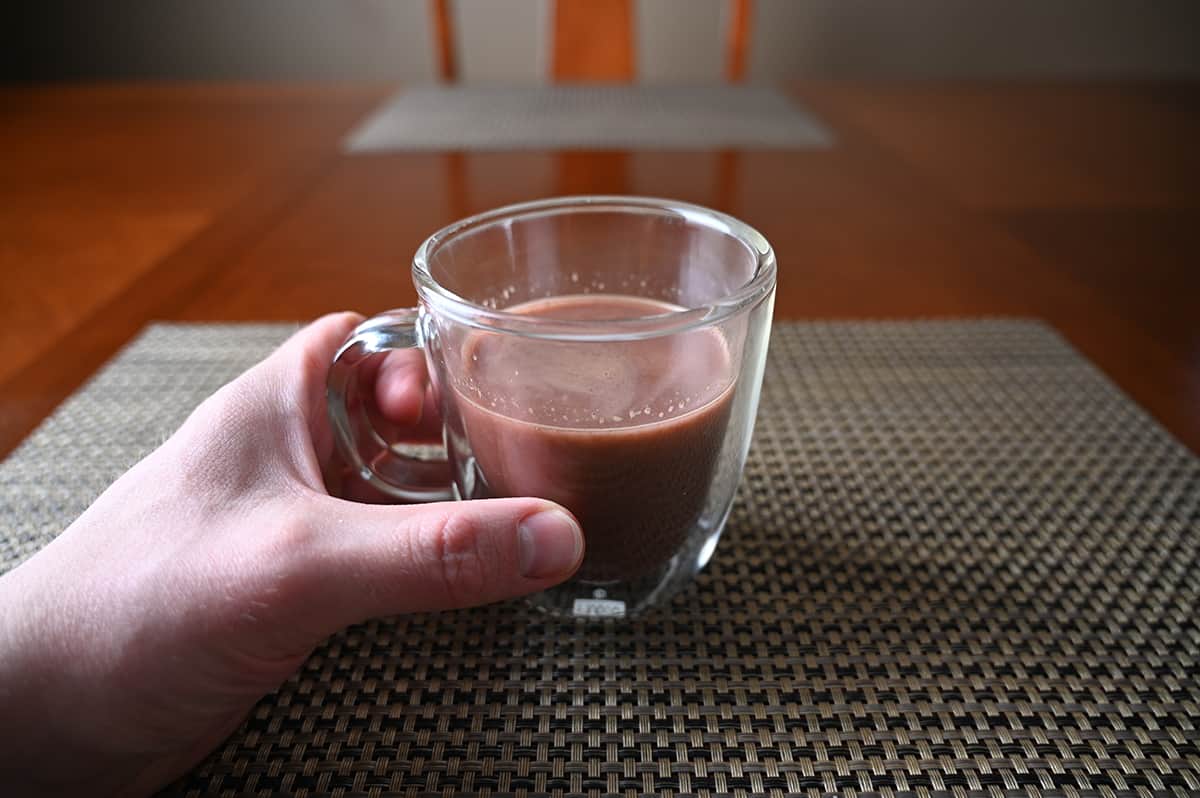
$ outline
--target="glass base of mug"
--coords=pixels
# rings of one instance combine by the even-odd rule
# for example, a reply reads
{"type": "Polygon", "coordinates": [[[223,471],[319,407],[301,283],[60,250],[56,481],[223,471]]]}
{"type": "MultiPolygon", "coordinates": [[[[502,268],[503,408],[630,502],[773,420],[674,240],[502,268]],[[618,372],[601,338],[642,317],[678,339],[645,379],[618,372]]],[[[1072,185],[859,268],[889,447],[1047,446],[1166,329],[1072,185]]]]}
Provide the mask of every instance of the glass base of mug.
{"type": "Polygon", "coordinates": [[[659,568],[633,579],[601,582],[574,578],[543,592],[527,597],[528,603],[536,609],[556,617],[588,619],[633,617],[653,607],[662,605],[691,582],[697,573],[707,564],[715,549],[725,522],[723,515],[715,529],[699,529],[689,538],[696,542],[688,544],[659,568]]]}

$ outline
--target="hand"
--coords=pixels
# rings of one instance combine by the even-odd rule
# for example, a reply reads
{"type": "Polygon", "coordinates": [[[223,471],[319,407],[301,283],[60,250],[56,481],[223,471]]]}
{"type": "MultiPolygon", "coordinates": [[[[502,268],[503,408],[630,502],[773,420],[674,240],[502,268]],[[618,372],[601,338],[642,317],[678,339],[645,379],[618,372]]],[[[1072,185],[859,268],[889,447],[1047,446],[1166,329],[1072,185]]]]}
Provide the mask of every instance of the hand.
{"type": "MultiPolygon", "coordinates": [[[[330,497],[321,475],[332,459],[332,436],[326,421],[323,378],[334,351],[360,317],[339,313],[301,330],[276,352],[205,401],[167,442],[115,482],[81,517],[47,547],[0,580],[0,784],[38,794],[146,794],[186,771],[234,730],[259,698],[289,676],[327,635],[367,617],[481,604],[544,589],[573,574],[583,555],[583,539],[576,521],[559,506],[536,499],[507,499],[408,506],[367,505],[330,497]]],[[[378,397],[384,412],[398,418],[416,415],[424,403],[401,367],[380,375],[378,397]]]]}

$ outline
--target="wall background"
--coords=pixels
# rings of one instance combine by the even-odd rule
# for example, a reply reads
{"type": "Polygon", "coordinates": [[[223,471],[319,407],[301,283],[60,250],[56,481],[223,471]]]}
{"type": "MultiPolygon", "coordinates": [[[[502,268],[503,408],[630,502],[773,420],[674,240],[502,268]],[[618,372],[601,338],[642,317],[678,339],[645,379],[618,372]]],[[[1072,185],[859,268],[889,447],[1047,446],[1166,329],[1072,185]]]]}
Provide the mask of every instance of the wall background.
{"type": "MultiPolygon", "coordinates": [[[[1068,77],[1200,77],[1200,0],[756,0],[749,72],[752,81],[800,77],[924,79],[1068,77]]],[[[17,80],[100,78],[433,80],[433,65],[426,0],[106,0],[102,2],[45,1],[12,4],[0,17],[0,79],[17,80]]],[[[543,81],[547,69],[549,0],[457,0],[455,8],[465,80],[510,82],[543,81]]],[[[647,81],[701,81],[720,79],[725,0],[637,0],[639,77],[647,81]]]]}

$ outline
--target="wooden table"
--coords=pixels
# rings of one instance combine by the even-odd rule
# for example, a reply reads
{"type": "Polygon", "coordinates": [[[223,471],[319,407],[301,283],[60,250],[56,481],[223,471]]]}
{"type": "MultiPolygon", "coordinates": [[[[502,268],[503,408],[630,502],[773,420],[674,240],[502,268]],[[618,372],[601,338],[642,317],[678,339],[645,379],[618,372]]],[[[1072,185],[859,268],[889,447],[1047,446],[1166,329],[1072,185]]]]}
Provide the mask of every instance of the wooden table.
{"type": "Polygon", "coordinates": [[[6,453],[111,354],[150,320],[295,320],[346,307],[369,313],[414,302],[408,259],[425,235],[455,218],[500,204],[566,193],[638,193],[675,197],[716,207],[746,219],[772,239],[780,260],[779,319],[1015,315],[1045,318],[1194,451],[1200,447],[1200,84],[805,84],[793,89],[836,130],[839,146],[827,151],[704,153],[527,153],[342,155],[338,140],[391,89],[385,86],[125,85],[0,88],[0,454],[6,453]]]}

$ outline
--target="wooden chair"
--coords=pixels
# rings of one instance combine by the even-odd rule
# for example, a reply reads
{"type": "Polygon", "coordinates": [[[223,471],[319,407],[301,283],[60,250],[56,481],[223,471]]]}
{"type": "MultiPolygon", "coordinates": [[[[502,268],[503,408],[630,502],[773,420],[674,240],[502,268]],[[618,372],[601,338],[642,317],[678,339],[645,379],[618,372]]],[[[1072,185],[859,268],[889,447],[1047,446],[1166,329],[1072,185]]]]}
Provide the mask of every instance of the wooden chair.
{"type": "MultiPolygon", "coordinates": [[[[552,77],[554,81],[631,81],[635,74],[632,0],[555,0],[553,42],[552,77]]],[[[741,82],[745,75],[752,0],[727,0],[729,5],[729,22],[726,33],[725,52],[725,76],[729,82],[741,82]]],[[[430,0],[439,78],[446,82],[455,82],[459,76],[450,0],[430,0]]]]}
{"type": "MultiPolygon", "coordinates": [[[[635,75],[632,0],[555,0],[554,15],[552,77],[554,81],[586,81],[631,82],[635,75]]],[[[614,175],[622,182],[627,170],[628,154],[621,152],[562,152],[557,154],[558,194],[596,193],[598,185],[610,185],[614,175]]],[[[744,80],[751,18],[751,0],[730,0],[725,47],[725,79],[736,84],[744,80]]],[[[454,83],[459,76],[450,0],[430,0],[438,74],[443,82],[454,83]]],[[[451,214],[459,218],[482,209],[473,207],[466,154],[452,151],[443,157],[451,214]]],[[[715,183],[710,203],[732,213],[739,180],[739,154],[729,149],[715,153],[715,183]]]]}

